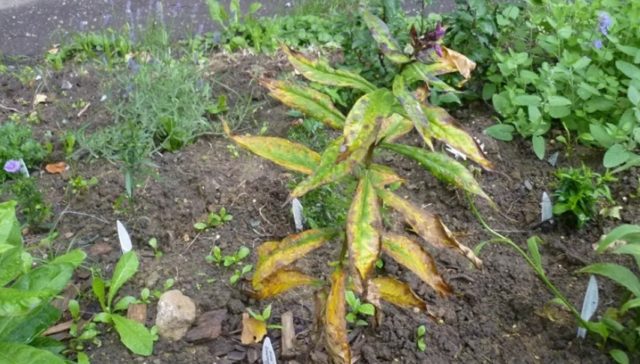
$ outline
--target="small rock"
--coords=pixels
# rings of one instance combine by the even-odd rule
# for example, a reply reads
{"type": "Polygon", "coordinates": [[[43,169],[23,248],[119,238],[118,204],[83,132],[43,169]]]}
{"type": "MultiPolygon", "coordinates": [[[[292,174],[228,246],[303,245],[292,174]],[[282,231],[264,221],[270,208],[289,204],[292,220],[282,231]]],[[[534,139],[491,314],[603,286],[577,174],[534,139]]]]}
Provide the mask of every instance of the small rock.
{"type": "Polygon", "coordinates": [[[144,324],[146,320],[147,314],[147,305],[143,303],[139,303],[141,304],[130,304],[127,311],[127,318],[144,324]]]}
{"type": "Polygon", "coordinates": [[[158,303],[157,310],[156,324],[158,328],[159,335],[170,340],[176,341],[181,339],[185,334],[195,319],[196,313],[196,306],[192,299],[184,295],[178,290],[170,290],[161,295],[158,303]]]}
{"type": "Polygon", "coordinates": [[[244,304],[238,299],[232,299],[228,302],[227,306],[229,310],[232,314],[240,314],[244,312],[245,308],[244,304]]]}
{"type": "Polygon", "coordinates": [[[64,90],[68,90],[72,89],[73,86],[69,81],[65,80],[64,79],[61,85],[61,89],[64,90]]]}
{"type": "Polygon", "coordinates": [[[533,189],[533,186],[531,182],[532,181],[526,180],[525,179],[524,184],[525,188],[530,191],[533,189]]]}
{"type": "Polygon", "coordinates": [[[185,339],[188,342],[195,343],[199,343],[215,339],[221,334],[221,326],[227,315],[227,310],[225,309],[216,310],[207,312],[197,318],[196,326],[187,332],[185,339]]]}
{"type": "Polygon", "coordinates": [[[160,278],[158,271],[152,271],[149,275],[145,280],[145,286],[148,287],[154,287],[160,278]]]}

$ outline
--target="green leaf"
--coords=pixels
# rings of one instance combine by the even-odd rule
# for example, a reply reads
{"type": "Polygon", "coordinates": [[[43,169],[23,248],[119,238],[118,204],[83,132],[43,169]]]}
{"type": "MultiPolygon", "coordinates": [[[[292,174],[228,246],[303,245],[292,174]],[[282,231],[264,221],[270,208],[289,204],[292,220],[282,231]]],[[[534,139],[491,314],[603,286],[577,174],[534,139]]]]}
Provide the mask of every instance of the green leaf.
{"type": "Polygon", "coordinates": [[[632,79],[640,79],[640,68],[632,64],[625,61],[623,61],[619,60],[615,62],[616,67],[624,74],[628,77],[632,79]]]}
{"type": "Polygon", "coordinates": [[[551,95],[553,96],[549,96],[547,100],[550,106],[568,106],[572,104],[571,100],[568,99],[564,97],[555,95],[551,95]]]}
{"type": "Polygon", "coordinates": [[[640,92],[637,88],[632,85],[629,85],[627,95],[632,104],[636,106],[640,104],[640,92]]]}
{"type": "Polygon", "coordinates": [[[6,202],[0,203],[0,243],[13,245],[18,247],[22,247],[22,240],[19,223],[15,215],[15,211],[16,201],[8,201],[6,202]]]}
{"type": "Polygon", "coordinates": [[[128,309],[129,305],[137,302],[136,298],[132,296],[125,296],[117,301],[114,306],[112,310],[113,312],[120,311],[124,311],[128,309]]]}
{"type": "Polygon", "coordinates": [[[364,303],[359,306],[358,312],[365,315],[371,316],[375,315],[375,308],[372,304],[368,303],[364,303]]]}
{"type": "Polygon", "coordinates": [[[205,230],[208,227],[207,224],[206,224],[202,222],[198,222],[193,225],[195,229],[201,231],[201,230],[205,230]]]}
{"type": "Polygon", "coordinates": [[[527,240],[527,244],[529,252],[529,254],[532,260],[536,266],[540,271],[543,271],[542,262],[541,263],[541,258],[538,247],[541,242],[540,238],[536,236],[533,236],[527,240]]]}
{"type": "Polygon", "coordinates": [[[104,280],[95,273],[94,273],[92,277],[92,290],[94,294],[98,300],[103,311],[107,311],[106,300],[106,293],[105,284],[104,280]]]}
{"type": "Polygon", "coordinates": [[[395,77],[393,84],[393,93],[401,103],[407,115],[412,121],[416,129],[419,133],[426,144],[433,150],[433,145],[431,139],[432,132],[430,128],[429,120],[424,112],[420,102],[408,90],[405,85],[403,75],[399,75],[395,77]]]}
{"type": "Polygon", "coordinates": [[[629,290],[636,297],[640,297],[640,281],[631,270],[623,266],[612,263],[596,263],[581,269],[579,272],[584,273],[590,273],[602,275],[610,279],[629,290]]]}
{"type": "Polygon", "coordinates": [[[216,22],[226,30],[226,21],[228,20],[228,16],[226,12],[219,2],[215,0],[207,0],[207,4],[209,9],[209,14],[211,19],[216,22]]]}
{"type": "Polygon", "coordinates": [[[627,355],[624,351],[617,349],[613,349],[609,351],[610,356],[619,364],[629,364],[629,359],[627,355]]]}
{"type": "Polygon", "coordinates": [[[631,309],[640,307],[640,298],[635,298],[626,302],[621,306],[620,310],[620,314],[624,314],[626,312],[631,309]]]}
{"type": "Polygon", "coordinates": [[[113,300],[120,288],[137,272],[139,265],[138,259],[134,251],[129,251],[121,256],[115,267],[108,292],[107,303],[108,307],[110,307],[113,300]]]}
{"type": "Polygon", "coordinates": [[[623,224],[617,227],[609,232],[599,241],[597,249],[599,253],[603,252],[608,246],[615,242],[619,240],[623,240],[632,243],[640,243],[640,225],[623,224]]]}
{"type": "Polygon", "coordinates": [[[27,290],[35,291],[46,290],[55,295],[64,289],[72,276],[74,268],[71,264],[48,264],[37,268],[19,277],[12,286],[12,288],[28,291],[27,290]]]}
{"type": "Polygon", "coordinates": [[[512,125],[508,124],[496,124],[489,127],[484,130],[485,134],[495,139],[505,141],[509,141],[513,140],[513,134],[515,129],[512,125]]]}
{"type": "Polygon", "coordinates": [[[290,82],[266,79],[262,79],[261,84],[269,90],[272,96],[288,106],[298,110],[310,117],[321,121],[328,126],[335,129],[341,129],[344,125],[345,116],[335,107],[329,96],[309,87],[294,84],[290,82]]]}
{"type": "Polygon", "coordinates": [[[152,354],[153,348],[154,337],[144,325],[136,321],[131,320],[119,315],[115,314],[111,315],[114,325],[114,326],[120,337],[121,342],[130,350],[137,355],[148,356],[152,354]]]}
{"type": "Polygon", "coordinates": [[[536,95],[519,95],[514,98],[514,104],[520,106],[539,106],[542,100],[540,96],[536,95]]]}
{"type": "Polygon", "coordinates": [[[532,143],[534,152],[536,155],[540,160],[544,159],[545,155],[545,138],[539,135],[536,135],[532,137],[532,143]]]}
{"type": "Polygon", "coordinates": [[[603,158],[603,163],[604,167],[609,168],[616,167],[626,162],[631,157],[631,153],[629,153],[623,145],[619,144],[614,144],[607,150],[603,158]]]}
{"type": "Polygon", "coordinates": [[[363,10],[362,15],[363,19],[369,29],[372,36],[377,43],[382,53],[394,63],[402,64],[410,62],[411,58],[404,54],[396,41],[391,34],[386,24],[380,19],[367,10],[363,10]]]}
{"type": "Polygon", "coordinates": [[[49,304],[41,304],[25,315],[8,316],[0,317],[0,342],[6,342],[29,343],[48,328],[57,322],[61,316],[61,312],[49,304]]]}
{"type": "Polygon", "coordinates": [[[77,364],[90,364],[90,361],[88,355],[83,352],[78,352],[77,355],[77,364]]]}
{"type": "Polygon", "coordinates": [[[31,346],[19,343],[14,343],[0,342],[0,363],[19,363],[42,364],[66,364],[66,362],[63,358],[52,353],[46,350],[39,349],[31,346]]]}
{"type": "Polygon", "coordinates": [[[86,253],[79,249],[75,249],[63,255],[57,257],[48,264],[71,264],[75,269],[82,264],[86,257],[86,253]]]}
{"type": "Polygon", "coordinates": [[[388,90],[381,89],[376,91],[366,94],[358,99],[351,109],[346,119],[344,129],[344,144],[346,151],[341,154],[339,160],[349,158],[357,163],[362,161],[366,156],[370,147],[377,139],[383,118],[387,117],[391,112],[391,107],[393,103],[394,99],[392,95],[388,90]]]}
{"type": "Polygon", "coordinates": [[[611,136],[605,127],[599,124],[593,123],[589,125],[589,130],[591,134],[597,143],[601,146],[607,148],[611,147],[615,142],[615,138],[611,136]]]}
{"type": "Polygon", "coordinates": [[[54,295],[52,291],[45,290],[33,291],[28,291],[11,288],[4,288],[0,287],[0,316],[5,316],[22,315],[26,314],[54,295]]]}

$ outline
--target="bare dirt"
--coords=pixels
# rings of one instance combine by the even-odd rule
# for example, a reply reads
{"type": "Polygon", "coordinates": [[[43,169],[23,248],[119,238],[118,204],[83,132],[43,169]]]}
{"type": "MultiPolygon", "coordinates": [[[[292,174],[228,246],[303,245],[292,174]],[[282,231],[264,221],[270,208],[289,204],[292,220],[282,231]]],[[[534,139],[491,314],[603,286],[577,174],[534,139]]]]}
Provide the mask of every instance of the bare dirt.
{"type": "MultiPolygon", "coordinates": [[[[286,201],[291,174],[268,162],[242,151],[235,157],[225,137],[207,136],[177,152],[154,155],[157,174],[146,179],[139,187],[134,211],[123,212],[113,206],[124,191],[123,177],[117,167],[103,161],[67,161],[72,168],[60,176],[37,171],[34,175],[54,207],[56,228],[61,235],[53,246],[59,253],[72,245],[89,253],[88,266],[100,267],[108,276],[120,254],[115,227],[116,218],[128,227],[141,258],[141,270],[122,292],[137,295],[143,287],[160,290],[165,279],[175,278],[175,287],[195,300],[199,314],[220,308],[229,311],[219,338],[202,344],[158,341],[150,358],[136,357],[125,349],[114,332],[105,327],[100,345],[90,345],[86,350],[93,363],[258,363],[260,346],[240,345],[241,314],[248,307],[256,309],[273,303],[272,323],[279,323],[282,312],[293,311],[296,332],[297,354],[279,361],[295,363],[328,363],[328,357],[315,335],[312,290],[303,288],[268,302],[256,302],[243,291],[244,282],[234,287],[227,282],[231,272],[204,261],[214,243],[228,254],[244,245],[252,250],[251,261],[255,261],[255,248],[264,241],[278,239],[294,231],[286,201]],[[192,225],[210,211],[224,206],[234,217],[231,223],[197,234],[192,225]],[[75,175],[98,178],[99,183],[84,194],[73,195],[67,191],[68,179],[75,175]],[[155,236],[165,256],[156,259],[145,241],[155,236]]],[[[431,249],[444,276],[456,292],[450,298],[441,298],[405,269],[386,258],[383,272],[408,280],[415,291],[426,300],[439,323],[421,314],[387,305],[381,327],[352,330],[350,336],[355,358],[361,363],[609,363],[608,355],[596,348],[595,342],[576,340],[576,325],[567,313],[548,304],[552,297],[517,253],[503,246],[488,245],[481,251],[485,269],[475,271],[466,260],[450,252],[431,249]],[[423,323],[427,328],[425,353],[416,350],[415,329],[423,323]]],[[[538,235],[546,242],[541,248],[543,263],[551,280],[577,305],[581,303],[588,277],[574,273],[586,264],[599,260],[591,248],[603,232],[615,224],[610,221],[597,222],[577,231],[563,226],[538,228],[541,193],[550,189],[554,167],[534,157],[527,142],[498,143],[480,132],[494,121],[484,105],[476,105],[453,112],[458,120],[481,139],[491,160],[497,165],[497,173],[481,173],[478,178],[486,192],[495,199],[502,213],[498,213],[479,201],[478,206],[488,223],[523,246],[530,235],[538,235]]],[[[100,100],[99,82],[93,71],[73,75],[78,69],[70,68],[52,76],[40,91],[48,94],[50,103],[35,106],[42,120],[34,128],[39,136],[53,135],[54,142],[64,132],[107,120],[109,116],[100,100]],[[92,104],[80,118],[70,104],[81,98],[92,104]],[[64,78],[75,86],[64,93],[59,86],[64,78]]],[[[254,100],[264,102],[244,131],[256,133],[264,121],[269,124],[268,134],[284,136],[293,121],[284,107],[267,97],[254,80],[261,74],[277,75],[286,70],[281,59],[242,55],[213,57],[211,66],[212,88],[228,94],[232,102],[253,91],[254,100]]],[[[386,153],[380,158],[408,180],[398,193],[438,214],[463,243],[472,247],[489,237],[473,216],[463,195],[440,183],[414,163],[386,153]]],[[[24,86],[4,75],[0,80],[0,104],[28,112],[36,85],[24,86]]],[[[325,275],[335,247],[327,247],[298,264],[305,270],[325,275]]],[[[98,308],[90,294],[88,273],[82,270],[75,280],[87,320],[98,308]]],[[[623,222],[639,221],[638,201],[630,200],[623,208],[623,222]]],[[[599,281],[603,303],[615,300],[620,292],[603,280],[599,281]]],[[[615,189],[617,202],[637,188],[629,177],[615,189]]],[[[581,159],[574,156],[567,158],[561,151],[560,166],[575,164],[581,159]]],[[[153,325],[155,317],[155,300],[149,307],[146,325],[153,325]]],[[[57,143],[48,163],[64,158],[57,143]]],[[[278,353],[280,330],[268,331],[278,353]]],[[[32,232],[25,239],[35,245],[45,235],[32,232]]]]}

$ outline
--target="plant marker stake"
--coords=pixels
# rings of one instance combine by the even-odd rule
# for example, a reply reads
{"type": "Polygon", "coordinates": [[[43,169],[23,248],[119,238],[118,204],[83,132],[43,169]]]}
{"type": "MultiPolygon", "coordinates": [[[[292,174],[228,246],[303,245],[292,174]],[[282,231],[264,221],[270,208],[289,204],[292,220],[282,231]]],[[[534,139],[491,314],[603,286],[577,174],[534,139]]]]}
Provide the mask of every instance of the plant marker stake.
{"type": "MultiPolygon", "coordinates": [[[[581,312],[581,316],[582,320],[587,321],[590,319],[597,309],[599,298],[597,282],[595,276],[591,275],[589,281],[585,295],[581,312]]],[[[577,331],[577,338],[585,338],[586,334],[586,328],[579,327],[577,331]]]]}
{"type": "Polygon", "coordinates": [[[296,198],[294,198],[291,203],[292,205],[291,210],[293,215],[295,227],[296,231],[302,231],[303,229],[303,207],[299,200],[296,198]]]}
{"type": "Polygon", "coordinates": [[[122,223],[118,220],[117,221],[117,228],[118,236],[121,247],[121,249],[123,253],[124,254],[132,250],[132,245],[130,237],[126,229],[122,223]]]}
{"type": "Polygon", "coordinates": [[[553,214],[552,205],[550,198],[546,192],[543,192],[542,196],[541,207],[541,222],[544,222],[552,219],[553,218],[553,214]]]}
{"type": "Polygon", "coordinates": [[[18,161],[20,161],[20,173],[23,174],[26,178],[30,177],[27,166],[26,165],[23,159],[22,158],[18,161]]]}
{"type": "Polygon", "coordinates": [[[262,351],[262,363],[267,364],[277,364],[277,362],[275,354],[269,337],[266,337],[263,342],[262,351]]]}
{"type": "Polygon", "coordinates": [[[551,166],[555,167],[556,166],[559,153],[560,152],[555,152],[548,158],[548,162],[551,166]]]}

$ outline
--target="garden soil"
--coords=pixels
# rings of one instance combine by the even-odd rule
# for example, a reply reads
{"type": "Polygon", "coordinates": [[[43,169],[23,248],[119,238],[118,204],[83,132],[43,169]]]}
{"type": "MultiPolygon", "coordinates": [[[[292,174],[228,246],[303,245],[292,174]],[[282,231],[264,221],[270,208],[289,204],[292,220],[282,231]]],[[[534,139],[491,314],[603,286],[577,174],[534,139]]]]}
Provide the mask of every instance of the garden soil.
{"type": "MultiPolygon", "coordinates": [[[[60,236],[46,253],[60,253],[71,247],[84,249],[89,255],[86,267],[96,267],[109,277],[120,254],[115,225],[116,219],[126,224],[141,259],[140,271],[120,294],[138,295],[142,288],[161,290],[165,279],[175,279],[175,287],[194,300],[199,314],[218,309],[227,310],[220,337],[199,344],[158,340],[151,357],[134,356],[122,345],[114,331],[104,326],[99,345],[90,344],[86,349],[92,363],[260,363],[260,344],[245,346],[240,343],[241,315],[247,308],[258,309],[273,304],[272,323],[277,324],[285,311],[293,311],[296,334],[296,352],[286,357],[280,356],[280,330],[268,330],[281,363],[326,363],[330,362],[316,331],[312,289],[299,289],[267,302],[254,301],[247,293],[248,284],[229,285],[230,270],[207,263],[204,258],[216,244],[228,255],[243,245],[251,249],[250,261],[255,262],[255,250],[263,241],[279,239],[295,231],[286,201],[293,174],[253,155],[237,149],[224,136],[208,135],[175,153],[159,153],[151,159],[158,172],[142,180],[136,191],[136,203],[130,210],[115,203],[125,190],[121,171],[115,165],[83,155],[76,161],[68,160],[69,170],[62,174],[33,173],[55,210],[54,224],[60,236]],[[192,224],[224,206],[233,216],[233,222],[198,234],[192,224]],[[100,180],[89,192],[73,195],[67,188],[70,177],[77,175],[100,180]],[[157,259],[146,242],[155,236],[164,255],[157,259]]],[[[475,269],[463,258],[451,252],[431,249],[442,273],[456,293],[447,298],[440,297],[408,271],[387,258],[381,271],[407,280],[436,318],[385,304],[382,325],[353,329],[349,335],[356,363],[609,363],[609,358],[592,339],[576,340],[576,325],[567,312],[549,302],[553,298],[521,257],[508,247],[488,244],[481,251],[484,269],[475,269]],[[415,329],[421,324],[426,325],[426,351],[417,351],[415,329]]],[[[540,201],[543,191],[550,192],[554,166],[537,159],[526,141],[499,142],[482,135],[482,130],[495,122],[486,105],[476,104],[453,112],[459,121],[482,141],[488,156],[497,165],[496,172],[478,172],[477,178],[499,207],[497,212],[481,201],[476,202],[484,218],[495,229],[526,247],[526,238],[537,234],[545,243],[541,246],[542,262],[550,278],[579,307],[589,278],[575,271],[587,264],[604,259],[594,253],[593,244],[616,223],[602,220],[576,231],[561,224],[540,226],[540,201]]],[[[110,121],[100,90],[100,81],[91,67],[75,67],[47,76],[46,82],[25,86],[4,75],[0,80],[0,104],[29,113],[35,93],[46,93],[49,102],[34,106],[42,120],[33,126],[37,135],[51,140],[55,149],[47,164],[65,159],[58,141],[65,131],[107,125],[110,121]],[[82,114],[72,104],[81,99],[91,104],[82,114]],[[74,86],[63,92],[60,85],[65,79],[74,86]]],[[[231,104],[243,102],[248,94],[259,108],[248,114],[238,132],[257,134],[264,122],[268,127],[267,134],[283,136],[295,121],[277,101],[271,100],[256,82],[259,76],[275,77],[290,70],[281,56],[273,58],[248,55],[215,55],[211,60],[208,78],[216,94],[227,93],[231,104]]],[[[389,153],[378,157],[408,180],[398,192],[430,211],[438,212],[463,244],[473,247],[490,238],[471,212],[463,194],[442,184],[414,163],[389,153]]],[[[613,194],[622,207],[622,222],[640,222],[638,202],[629,196],[637,189],[637,178],[630,177],[617,185],[613,194]]],[[[328,246],[309,255],[297,265],[305,271],[327,278],[338,247],[328,246]]],[[[74,279],[85,320],[100,309],[90,294],[90,273],[83,268],[74,279]]],[[[551,145],[551,151],[560,150],[559,166],[575,165],[581,159],[597,167],[599,155],[582,155],[579,148],[568,158],[559,146],[551,145]]],[[[600,278],[600,300],[603,306],[615,303],[622,291],[600,278]]],[[[25,242],[34,247],[47,235],[41,231],[26,231],[25,242]]],[[[151,300],[146,325],[154,325],[156,300],[151,300]]],[[[417,136],[409,135],[406,142],[417,143],[417,136]]]]}

